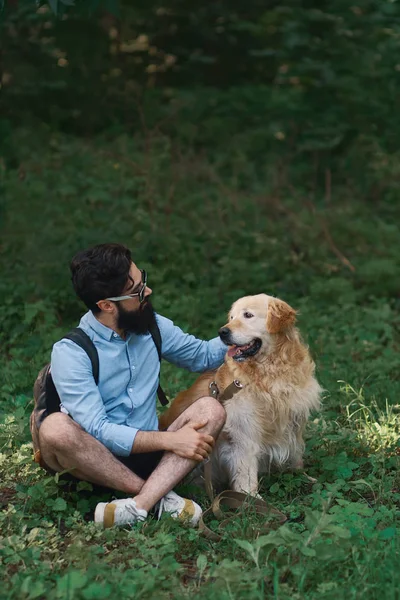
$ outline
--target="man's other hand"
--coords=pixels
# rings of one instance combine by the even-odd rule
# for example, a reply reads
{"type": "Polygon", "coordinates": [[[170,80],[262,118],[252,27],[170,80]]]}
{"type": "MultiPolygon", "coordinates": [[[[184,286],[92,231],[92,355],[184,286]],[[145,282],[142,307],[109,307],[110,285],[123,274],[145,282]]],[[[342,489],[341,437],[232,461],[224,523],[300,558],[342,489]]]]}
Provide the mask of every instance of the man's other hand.
{"type": "Polygon", "coordinates": [[[169,432],[168,441],[168,446],[166,450],[173,452],[180,457],[195,460],[200,462],[208,457],[212,451],[215,441],[213,437],[206,433],[199,432],[198,430],[204,427],[208,422],[208,420],[200,422],[190,422],[175,432],[169,432]]]}

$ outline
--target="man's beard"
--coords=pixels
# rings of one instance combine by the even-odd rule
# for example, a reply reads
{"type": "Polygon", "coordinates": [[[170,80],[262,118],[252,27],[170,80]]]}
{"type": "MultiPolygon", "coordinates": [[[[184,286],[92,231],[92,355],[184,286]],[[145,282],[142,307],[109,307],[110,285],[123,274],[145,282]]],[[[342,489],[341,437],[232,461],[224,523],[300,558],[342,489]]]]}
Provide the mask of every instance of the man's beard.
{"type": "Polygon", "coordinates": [[[155,313],[152,305],[150,301],[146,300],[138,309],[130,311],[125,310],[120,304],[118,307],[117,328],[129,333],[133,333],[140,336],[149,333],[150,328],[155,320],[155,313]]]}

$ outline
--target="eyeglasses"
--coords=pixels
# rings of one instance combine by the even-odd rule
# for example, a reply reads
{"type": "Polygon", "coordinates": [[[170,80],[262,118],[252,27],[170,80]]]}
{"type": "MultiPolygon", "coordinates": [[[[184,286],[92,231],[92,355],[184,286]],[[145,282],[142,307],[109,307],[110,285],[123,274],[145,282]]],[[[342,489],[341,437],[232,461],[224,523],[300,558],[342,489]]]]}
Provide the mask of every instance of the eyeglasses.
{"type": "Polygon", "coordinates": [[[145,292],[147,284],[147,273],[145,270],[141,270],[142,278],[142,286],[138,292],[121,296],[113,297],[109,297],[104,300],[115,301],[121,301],[126,299],[130,299],[134,297],[138,296],[141,304],[144,300],[145,296],[145,292]]]}

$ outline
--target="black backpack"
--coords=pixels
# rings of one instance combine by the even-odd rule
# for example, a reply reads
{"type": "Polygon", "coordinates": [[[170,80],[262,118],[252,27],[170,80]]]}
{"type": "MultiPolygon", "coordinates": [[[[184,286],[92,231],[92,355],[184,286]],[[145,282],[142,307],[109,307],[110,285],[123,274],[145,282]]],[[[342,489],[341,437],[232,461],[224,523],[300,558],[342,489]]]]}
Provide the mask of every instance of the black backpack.
{"type": "MultiPolygon", "coordinates": [[[[50,362],[40,371],[36,380],[34,387],[34,418],[37,429],[48,415],[56,412],[60,412],[60,400],[51,375],[50,362]]],[[[74,328],[62,338],[69,339],[83,349],[89,357],[91,362],[94,379],[97,386],[99,379],[99,360],[97,350],[89,336],[80,328],[74,328]]],[[[161,364],[161,335],[157,324],[155,321],[150,331],[153,340],[156,346],[160,362],[161,364]]],[[[161,404],[164,406],[168,404],[168,400],[159,383],[157,394],[161,404]]]]}

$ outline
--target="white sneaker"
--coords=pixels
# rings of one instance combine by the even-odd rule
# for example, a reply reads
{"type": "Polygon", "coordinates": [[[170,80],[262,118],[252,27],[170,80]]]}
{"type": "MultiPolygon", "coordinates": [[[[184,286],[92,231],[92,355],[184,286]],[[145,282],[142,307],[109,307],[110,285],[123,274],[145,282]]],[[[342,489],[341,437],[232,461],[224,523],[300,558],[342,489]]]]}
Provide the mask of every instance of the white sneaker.
{"type": "Polygon", "coordinates": [[[98,503],[95,510],[94,519],[95,523],[101,523],[105,529],[115,526],[131,525],[145,520],[148,514],[146,510],[137,508],[135,500],[133,498],[114,500],[109,503],[98,503]]]}
{"type": "Polygon", "coordinates": [[[198,523],[202,514],[202,510],[200,506],[192,500],[186,499],[181,497],[172,490],[163,497],[155,507],[156,515],[158,510],[158,520],[163,512],[169,513],[174,518],[184,522],[192,526],[196,526],[198,523]]]}

